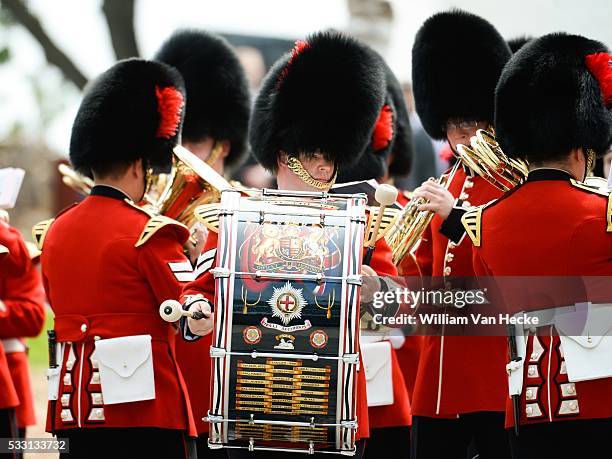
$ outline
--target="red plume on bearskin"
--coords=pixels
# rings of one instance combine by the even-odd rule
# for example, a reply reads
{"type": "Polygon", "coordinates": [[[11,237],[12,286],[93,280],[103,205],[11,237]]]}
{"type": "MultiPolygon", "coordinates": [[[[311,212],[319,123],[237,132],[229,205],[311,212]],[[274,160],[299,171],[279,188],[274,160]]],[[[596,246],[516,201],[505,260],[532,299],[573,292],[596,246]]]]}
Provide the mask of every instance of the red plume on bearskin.
{"type": "Polygon", "coordinates": [[[155,135],[159,138],[169,139],[176,135],[181,119],[181,111],[184,105],[184,99],[182,93],[173,87],[169,87],[161,88],[156,86],[155,91],[158,104],[158,112],[160,116],[160,121],[155,135]]]}
{"type": "Polygon", "coordinates": [[[372,144],[375,151],[380,150],[387,147],[393,138],[393,109],[388,105],[384,105],[380,112],[372,137],[372,144]]]}
{"type": "Polygon", "coordinates": [[[600,85],[605,105],[608,107],[612,106],[612,55],[608,53],[600,52],[585,56],[586,64],[589,70],[598,81],[600,85]]]}
{"type": "Polygon", "coordinates": [[[310,47],[309,43],[305,41],[301,40],[296,40],[294,47],[291,52],[291,55],[285,67],[282,71],[279,76],[278,83],[277,87],[281,85],[283,80],[287,75],[291,66],[295,60],[302,52],[310,47]]]}

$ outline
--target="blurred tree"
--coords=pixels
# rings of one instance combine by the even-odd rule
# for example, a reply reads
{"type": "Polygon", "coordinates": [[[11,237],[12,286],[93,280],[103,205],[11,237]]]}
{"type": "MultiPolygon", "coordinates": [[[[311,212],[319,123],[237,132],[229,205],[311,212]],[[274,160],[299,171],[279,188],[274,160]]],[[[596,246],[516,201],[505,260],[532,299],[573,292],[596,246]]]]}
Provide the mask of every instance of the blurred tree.
{"type": "Polygon", "coordinates": [[[65,77],[80,89],[84,88],[87,82],[87,78],[76,65],[55,43],[42,26],[38,18],[33,14],[22,0],[1,0],[2,5],[11,15],[15,21],[27,29],[30,33],[39,43],[43,49],[47,61],[60,69],[65,77]]]}
{"type": "Polygon", "coordinates": [[[104,0],[102,10],[110,32],[113,49],[118,60],[133,57],[138,57],[139,53],[135,35],[134,24],[134,20],[135,0],[104,0]]]}
{"type": "MultiPolygon", "coordinates": [[[[29,9],[26,0],[0,0],[3,10],[11,16],[12,22],[19,24],[26,28],[43,49],[47,62],[60,70],[65,78],[82,91],[88,79],[67,54],[63,52],[45,30],[37,16],[29,9]]],[[[139,56],[134,29],[134,20],[135,0],[103,0],[102,11],[110,32],[111,42],[116,58],[120,59],[139,56]]],[[[4,50],[0,49],[0,64],[2,59],[2,54],[4,50]]]]}

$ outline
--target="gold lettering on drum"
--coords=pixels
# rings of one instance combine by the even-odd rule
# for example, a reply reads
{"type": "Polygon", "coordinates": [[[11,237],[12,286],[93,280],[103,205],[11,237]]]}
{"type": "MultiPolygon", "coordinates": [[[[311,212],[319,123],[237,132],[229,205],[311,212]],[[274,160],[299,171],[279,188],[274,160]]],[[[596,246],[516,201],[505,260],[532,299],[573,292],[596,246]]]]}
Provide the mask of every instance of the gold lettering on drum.
{"type": "Polygon", "coordinates": [[[291,385],[277,384],[272,384],[270,387],[274,389],[297,389],[300,387],[298,386],[291,385]]]}
{"type": "Polygon", "coordinates": [[[309,375],[305,374],[297,374],[296,377],[300,379],[317,380],[329,380],[330,378],[331,377],[327,376],[309,375]]]}
{"type": "Polygon", "coordinates": [[[243,392],[241,391],[250,392],[267,392],[271,390],[265,387],[247,386],[237,386],[236,389],[237,392],[243,392]]]}
{"type": "Polygon", "coordinates": [[[294,393],[298,394],[309,395],[315,395],[328,396],[330,392],[326,391],[318,391],[302,390],[298,390],[294,393]]]}
{"type": "Polygon", "coordinates": [[[264,363],[250,363],[238,360],[236,373],[238,377],[235,392],[235,409],[240,411],[287,415],[326,415],[329,410],[329,388],[331,377],[331,367],[304,367],[300,361],[276,360],[270,358],[264,363]]]}
{"type": "Polygon", "coordinates": [[[332,369],[328,368],[323,368],[307,367],[303,367],[299,370],[302,372],[306,372],[323,373],[330,373],[332,369]]]}
{"type": "Polygon", "coordinates": [[[270,382],[266,380],[262,380],[242,379],[237,379],[237,382],[240,384],[259,384],[268,385],[271,383],[270,382]]]}

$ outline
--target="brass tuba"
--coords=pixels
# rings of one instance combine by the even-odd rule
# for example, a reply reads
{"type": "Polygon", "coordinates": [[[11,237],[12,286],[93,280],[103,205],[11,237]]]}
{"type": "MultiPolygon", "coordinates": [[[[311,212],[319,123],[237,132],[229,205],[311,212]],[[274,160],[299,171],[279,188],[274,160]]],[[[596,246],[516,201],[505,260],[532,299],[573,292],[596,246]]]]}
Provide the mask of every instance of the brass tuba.
{"type": "MultiPolygon", "coordinates": [[[[478,130],[470,140],[470,146],[457,145],[457,156],[459,160],[448,173],[442,175],[437,182],[448,188],[459,166],[464,164],[501,191],[506,192],[523,182],[528,174],[527,164],[521,160],[510,158],[503,152],[496,140],[493,132],[485,130],[478,130]]],[[[423,199],[417,199],[409,202],[396,220],[394,226],[386,233],[386,239],[392,251],[394,264],[398,265],[408,253],[413,251],[433,217],[435,213],[428,211],[419,211],[418,207],[427,201],[423,199]]]]}

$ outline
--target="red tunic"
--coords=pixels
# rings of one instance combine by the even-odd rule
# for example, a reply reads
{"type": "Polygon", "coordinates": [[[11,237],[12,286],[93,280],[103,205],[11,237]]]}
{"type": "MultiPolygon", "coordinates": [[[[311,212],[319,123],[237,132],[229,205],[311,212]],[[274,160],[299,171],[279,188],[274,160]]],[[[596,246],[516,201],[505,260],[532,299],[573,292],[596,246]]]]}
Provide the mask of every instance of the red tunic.
{"type": "MultiPolygon", "coordinates": [[[[19,232],[0,220],[0,279],[6,281],[7,277],[21,276],[30,268],[30,257],[24,241],[19,232]]],[[[0,409],[15,407],[19,405],[19,399],[13,383],[3,345],[0,343],[0,397],[0,409]]],[[[4,330],[17,330],[20,336],[27,334],[27,330],[21,327],[30,327],[19,318],[22,311],[16,308],[9,309],[4,303],[0,303],[0,334],[4,330]]]]}
{"type": "Polygon", "coordinates": [[[30,256],[24,241],[19,231],[11,227],[1,219],[0,221],[0,272],[3,277],[10,277],[19,276],[25,274],[30,264],[30,256]]]}
{"type": "MultiPolygon", "coordinates": [[[[479,275],[510,276],[612,276],[612,210],[610,198],[572,185],[569,174],[555,169],[542,169],[530,173],[528,181],[514,192],[483,210],[481,222],[481,244],[474,252],[475,269],[479,275]]],[[[612,378],[599,379],[569,384],[558,336],[549,334],[550,325],[536,339],[532,334],[528,339],[521,400],[520,424],[599,418],[612,418],[612,378]]],[[[512,404],[508,396],[506,419],[507,426],[513,425],[512,404]]]]}
{"type": "MultiPolygon", "coordinates": [[[[505,370],[506,341],[504,337],[435,336],[422,336],[421,352],[412,402],[413,415],[419,416],[453,418],[459,414],[483,411],[504,411],[507,394],[507,380],[505,370]]],[[[468,237],[455,244],[439,231],[443,221],[436,215],[425,232],[415,254],[423,276],[449,276],[470,277],[474,275],[472,264],[472,245],[468,237]]],[[[460,166],[448,188],[452,195],[462,200],[465,206],[484,204],[500,196],[501,192],[479,176],[469,177],[460,166]]],[[[404,275],[417,275],[420,273],[405,271],[404,275]]]]}
{"type": "Polygon", "coordinates": [[[162,301],[179,297],[185,273],[176,268],[189,264],[182,251],[182,245],[189,235],[187,229],[173,222],[158,225],[147,241],[136,247],[145,229],[150,230],[155,220],[143,211],[127,201],[125,195],[112,187],[94,187],[91,195],[56,218],[46,234],[41,260],[44,286],[55,317],[55,328],[59,342],[64,344],[59,395],[54,412],[48,412],[47,429],[86,428],[104,427],[109,428],[149,427],[195,431],[186,389],[175,358],[175,327],[159,318],[158,309],[162,301]],[[104,404],[99,378],[98,363],[94,353],[94,340],[128,336],[133,335],[150,335],[152,339],[152,355],[155,391],[155,399],[125,403],[104,404]]]}
{"type": "Polygon", "coordinates": [[[0,335],[5,351],[11,377],[19,399],[17,410],[18,427],[23,428],[36,423],[35,418],[27,355],[25,345],[21,338],[38,336],[44,325],[44,292],[40,274],[35,265],[31,264],[25,276],[4,279],[0,279],[0,298],[6,307],[6,314],[3,318],[0,314],[0,335]]]}
{"type": "MultiPolygon", "coordinates": [[[[394,381],[394,405],[375,407],[368,409],[366,395],[366,383],[364,371],[359,371],[357,381],[357,409],[358,427],[357,438],[364,438],[369,437],[369,427],[380,427],[410,425],[410,407],[409,400],[397,359],[394,354],[392,373],[394,381]]],[[[198,420],[206,414],[209,408],[210,398],[210,368],[211,364],[209,352],[210,344],[210,338],[205,338],[191,343],[180,343],[180,353],[184,352],[184,357],[180,360],[190,391],[191,400],[194,407],[194,415],[198,420]]],[[[214,301],[214,277],[209,271],[215,264],[217,241],[217,233],[211,232],[204,248],[198,264],[206,269],[195,270],[199,275],[194,282],[187,284],[182,296],[202,294],[212,302],[214,301]]],[[[381,238],[376,245],[371,266],[376,272],[382,275],[397,275],[397,271],[391,260],[391,250],[381,238]]],[[[199,432],[206,432],[208,428],[207,423],[201,421],[198,425],[199,432]]]]}

